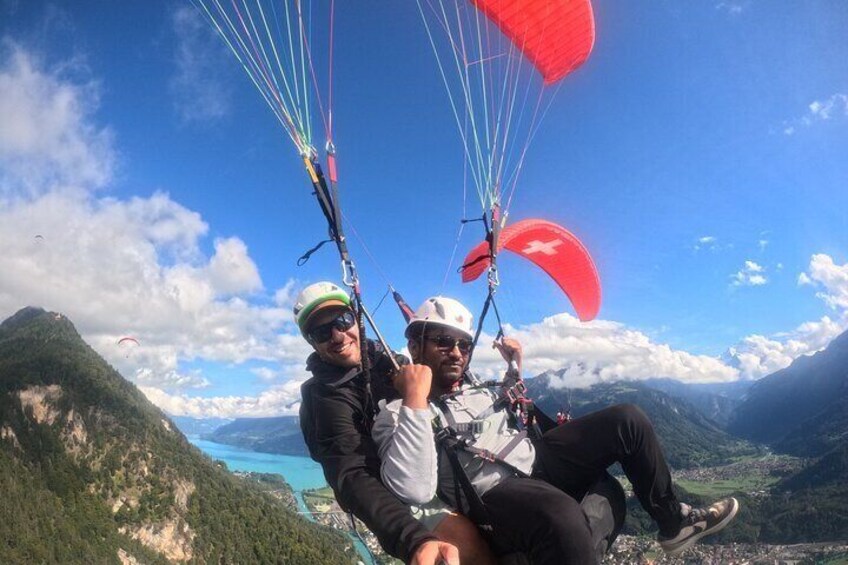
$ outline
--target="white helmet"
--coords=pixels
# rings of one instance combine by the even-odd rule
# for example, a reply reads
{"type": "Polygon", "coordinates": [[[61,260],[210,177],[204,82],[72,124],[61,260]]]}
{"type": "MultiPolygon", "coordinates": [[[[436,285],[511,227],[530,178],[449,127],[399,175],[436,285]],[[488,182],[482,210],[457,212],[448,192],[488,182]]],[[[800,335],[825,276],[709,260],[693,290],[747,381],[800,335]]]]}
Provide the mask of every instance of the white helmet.
{"type": "Polygon", "coordinates": [[[417,309],[408,324],[405,334],[407,338],[411,338],[413,326],[424,324],[432,324],[452,328],[465,334],[469,339],[473,339],[472,314],[466,307],[456,300],[441,296],[437,296],[428,299],[417,309]]]}
{"type": "Polygon", "coordinates": [[[295,320],[303,334],[310,316],[321,309],[332,306],[350,307],[350,296],[341,288],[332,282],[322,281],[308,286],[302,290],[296,299],[293,309],[295,320]]]}

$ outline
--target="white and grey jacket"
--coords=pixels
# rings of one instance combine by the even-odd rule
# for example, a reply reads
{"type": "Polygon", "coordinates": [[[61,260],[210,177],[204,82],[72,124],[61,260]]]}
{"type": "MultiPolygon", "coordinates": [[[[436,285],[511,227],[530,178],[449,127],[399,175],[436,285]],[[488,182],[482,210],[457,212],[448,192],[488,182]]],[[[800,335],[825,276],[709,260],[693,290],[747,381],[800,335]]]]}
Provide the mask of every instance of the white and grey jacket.
{"type": "MultiPolygon", "coordinates": [[[[512,466],[529,475],[535,459],[535,450],[529,438],[509,426],[508,410],[492,411],[498,399],[498,391],[490,388],[476,388],[465,384],[458,393],[444,399],[447,414],[431,402],[428,410],[417,410],[402,406],[401,399],[382,403],[372,429],[372,437],[377,445],[381,463],[381,477],[385,485],[401,499],[410,504],[423,504],[432,500],[440,486],[443,492],[451,492],[455,483],[452,468],[447,460],[438,456],[435,441],[432,420],[438,417],[442,426],[453,428],[460,439],[464,439],[474,448],[499,455],[512,466]]],[[[472,453],[460,450],[458,454],[460,462],[478,494],[482,495],[505,478],[514,475],[514,471],[501,464],[487,460],[472,453]]]]}

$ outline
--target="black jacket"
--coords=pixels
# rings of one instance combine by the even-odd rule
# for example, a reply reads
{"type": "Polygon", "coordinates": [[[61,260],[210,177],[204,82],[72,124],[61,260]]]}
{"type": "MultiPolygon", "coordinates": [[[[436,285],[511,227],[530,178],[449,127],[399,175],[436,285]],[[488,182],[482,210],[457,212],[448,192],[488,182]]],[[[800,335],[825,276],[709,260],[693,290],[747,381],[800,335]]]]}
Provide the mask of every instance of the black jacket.
{"type": "MultiPolygon", "coordinates": [[[[420,544],[428,540],[435,540],[435,536],[410,514],[410,509],[384,486],[380,478],[380,459],[370,434],[371,420],[367,405],[365,379],[360,368],[345,369],[326,363],[315,352],[307,359],[307,368],[313,375],[301,388],[302,402],[300,413],[301,426],[311,457],[321,465],[326,479],[343,509],[351,511],[376,534],[383,548],[392,555],[408,562],[420,544]]],[[[391,364],[381,348],[369,339],[368,349],[372,367],[371,374],[373,406],[382,398],[391,399],[399,397],[390,382],[391,364]]]]}

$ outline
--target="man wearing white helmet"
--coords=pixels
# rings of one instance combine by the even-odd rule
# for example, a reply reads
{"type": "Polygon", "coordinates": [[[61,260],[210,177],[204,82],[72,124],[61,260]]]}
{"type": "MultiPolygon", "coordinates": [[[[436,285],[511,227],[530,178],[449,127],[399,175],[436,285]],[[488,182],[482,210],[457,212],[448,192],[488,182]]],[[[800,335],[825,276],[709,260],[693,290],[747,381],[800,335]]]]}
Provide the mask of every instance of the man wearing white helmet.
{"type": "MultiPolygon", "coordinates": [[[[436,496],[491,528],[491,540],[498,553],[518,551],[528,553],[533,563],[594,563],[606,545],[598,543],[596,530],[579,503],[613,463],[620,463],[643,507],[659,525],[661,546],[668,554],[677,555],[705,535],[720,531],[738,512],[738,502],[730,497],[701,510],[680,504],[672,491],[670,472],[650,422],[638,406],[615,405],[549,430],[533,440],[516,426],[509,407],[513,399],[493,387],[482,385],[466,370],[473,343],[471,313],[457,301],[440,296],[428,299],[415,313],[405,331],[414,365],[403,367],[393,382],[403,398],[390,402],[379,412],[372,432],[382,460],[381,471],[384,483],[404,501],[418,505],[436,496]]],[[[517,340],[505,339],[497,345],[506,360],[516,363],[520,375],[521,347],[517,340]]]]}
{"type": "Polygon", "coordinates": [[[360,518],[377,536],[384,549],[392,555],[417,565],[433,565],[441,562],[455,564],[461,555],[464,561],[484,563],[491,559],[489,550],[472,523],[440,503],[415,508],[413,513],[380,482],[379,461],[370,431],[376,400],[399,396],[390,384],[394,368],[386,351],[369,339],[362,348],[357,321],[348,294],[332,282],[319,282],[305,288],[296,299],[293,314],[302,334],[315,351],[307,360],[307,369],[314,375],[301,386],[300,424],[311,457],[322,465],[324,474],[340,505],[360,518]],[[370,363],[370,383],[362,369],[362,352],[366,350],[370,363]]]}

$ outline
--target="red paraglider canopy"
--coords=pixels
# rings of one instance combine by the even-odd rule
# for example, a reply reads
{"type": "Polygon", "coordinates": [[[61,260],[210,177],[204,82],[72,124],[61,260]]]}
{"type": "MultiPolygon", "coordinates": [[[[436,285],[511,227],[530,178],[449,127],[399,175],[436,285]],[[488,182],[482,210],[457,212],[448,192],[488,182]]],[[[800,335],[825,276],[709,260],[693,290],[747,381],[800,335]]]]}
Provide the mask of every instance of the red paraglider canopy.
{"type": "MultiPolygon", "coordinates": [[[[601,298],[601,290],[599,277],[592,259],[587,250],[577,238],[563,227],[545,220],[535,219],[527,219],[508,226],[501,231],[498,244],[498,252],[504,247],[528,259],[537,265],[553,278],[569,298],[580,320],[589,321],[596,317],[600,308],[601,298]]],[[[461,271],[463,282],[469,282],[479,277],[489,266],[489,243],[485,240],[475,247],[466,257],[461,271]]]]}
{"type": "Polygon", "coordinates": [[[592,50],[595,34],[592,8],[589,0],[470,0],[473,4],[495,23],[512,42],[541,73],[545,84],[554,83],[585,62],[592,50]]]}

